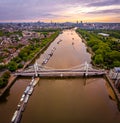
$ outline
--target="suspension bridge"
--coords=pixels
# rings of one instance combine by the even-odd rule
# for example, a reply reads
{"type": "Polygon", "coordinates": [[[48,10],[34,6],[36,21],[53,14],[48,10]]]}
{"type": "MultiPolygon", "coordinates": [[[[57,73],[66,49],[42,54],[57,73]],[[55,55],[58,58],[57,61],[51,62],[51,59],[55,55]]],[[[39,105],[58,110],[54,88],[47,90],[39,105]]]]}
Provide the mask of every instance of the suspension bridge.
{"type": "Polygon", "coordinates": [[[30,66],[24,70],[23,71],[19,71],[15,73],[14,74],[14,75],[19,76],[29,76],[44,77],[78,77],[83,76],[87,77],[88,76],[98,76],[106,74],[105,70],[101,69],[96,69],[92,68],[86,61],[84,64],[82,64],[66,69],[57,69],[50,67],[42,65],[41,65],[36,62],[34,65],[30,66]]]}

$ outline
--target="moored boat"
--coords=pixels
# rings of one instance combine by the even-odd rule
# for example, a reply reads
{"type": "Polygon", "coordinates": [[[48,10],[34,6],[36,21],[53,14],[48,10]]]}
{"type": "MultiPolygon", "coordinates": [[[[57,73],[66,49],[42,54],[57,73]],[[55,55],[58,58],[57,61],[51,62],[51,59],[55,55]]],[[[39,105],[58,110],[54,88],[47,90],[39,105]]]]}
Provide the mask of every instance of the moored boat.
{"type": "Polygon", "coordinates": [[[20,123],[22,117],[22,113],[20,112],[17,116],[15,120],[15,123],[20,123]]]}
{"type": "Polygon", "coordinates": [[[30,88],[30,86],[27,86],[24,92],[26,94],[27,94],[30,88]]]}
{"type": "Polygon", "coordinates": [[[24,99],[25,95],[26,94],[23,94],[20,100],[21,103],[24,99]]]}
{"type": "Polygon", "coordinates": [[[24,102],[22,106],[21,109],[22,107],[21,111],[24,112],[26,105],[24,102]]]}
{"type": "Polygon", "coordinates": [[[38,84],[39,78],[35,78],[33,85],[34,86],[36,86],[37,82],[38,84]]]}
{"type": "Polygon", "coordinates": [[[28,93],[30,95],[31,95],[34,89],[32,88],[34,87],[31,87],[28,93]]]}
{"type": "Polygon", "coordinates": [[[29,86],[33,85],[33,82],[35,81],[31,81],[29,85],[31,85],[29,86]]]}
{"type": "Polygon", "coordinates": [[[17,116],[18,112],[19,111],[15,111],[15,112],[12,118],[11,123],[15,123],[14,122],[17,116]]]}
{"type": "Polygon", "coordinates": [[[17,110],[19,110],[21,106],[19,103],[17,106],[17,110]]]}
{"type": "Polygon", "coordinates": [[[24,103],[27,103],[29,98],[29,97],[28,93],[25,98],[24,103]]]}

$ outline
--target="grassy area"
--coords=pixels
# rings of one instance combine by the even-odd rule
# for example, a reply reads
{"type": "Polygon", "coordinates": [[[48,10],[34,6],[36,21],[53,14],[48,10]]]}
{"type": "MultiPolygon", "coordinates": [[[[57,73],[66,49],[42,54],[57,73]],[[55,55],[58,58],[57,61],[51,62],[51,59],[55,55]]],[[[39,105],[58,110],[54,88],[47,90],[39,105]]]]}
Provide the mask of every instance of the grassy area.
{"type": "Polygon", "coordinates": [[[93,56],[92,57],[93,63],[103,68],[109,69],[115,67],[120,67],[120,31],[106,30],[85,30],[77,29],[77,32],[81,34],[82,38],[84,38],[87,42],[87,44],[90,48],[91,46],[92,51],[96,54],[93,56]],[[111,35],[109,37],[105,37],[97,34],[100,33],[106,33],[111,35]]]}

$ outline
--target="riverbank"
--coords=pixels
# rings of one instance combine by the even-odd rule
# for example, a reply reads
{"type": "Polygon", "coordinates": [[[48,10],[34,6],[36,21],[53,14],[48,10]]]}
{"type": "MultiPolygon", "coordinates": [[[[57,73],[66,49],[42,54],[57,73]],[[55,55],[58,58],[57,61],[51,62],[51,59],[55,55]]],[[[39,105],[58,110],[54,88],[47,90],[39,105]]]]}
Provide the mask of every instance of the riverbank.
{"type": "Polygon", "coordinates": [[[120,94],[118,90],[115,86],[113,82],[110,78],[108,74],[107,75],[106,73],[105,78],[108,82],[114,93],[117,100],[117,103],[119,111],[120,111],[120,94]]]}
{"type": "MultiPolygon", "coordinates": [[[[40,50],[37,54],[35,54],[33,58],[25,63],[25,64],[22,69],[19,70],[21,71],[23,70],[27,67],[29,67],[27,66],[34,62],[37,57],[51,44],[57,37],[59,34],[59,33],[50,41],[41,49],[40,50]]],[[[2,97],[7,90],[13,85],[17,78],[18,77],[11,74],[10,78],[9,78],[7,86],[1,89],[0,90],[0,97],[2,97]]]]}
{"type": "MultiPolygon", "coordinates": [[[[83,43],[86,45],[87,51],[88,52],[90,53],[92,57],[96,54],[92,51],[91,46],[90,48],[87,44],[87,41],[84,39],[80,33],[76,31],[76,32],[80,38],[81,38],[83,43]]],[[[99,68],[100,67],[96,66],[97,65],[93,63],[95,62],[91,61],[91,63],[95,68],[99,68]]],[[[92,59],[92,58],[91,57],[91,59],[92,59]]]]}
{"type": "Polygon", "coordinates": [[[49,47],[50,44],[56,39],[59,34],[53,39],[53,40],[49,42],[36,54],[34,56],[30,61],[26,62],[26,63],[23,68],[23,70],[27,67],[29,67],[27,66],[34,62],[37,57],[44,51],[45,51],[46,48],[49,47]]]}
{"type": "Polygon", "coordinates": [[[17,78],[17,76],[15,76],[11,75],[8,81],[8,82],[7,86],[2,89],[0,89],[0,97],[2,97],[5,92],[13,85],[11,84],[15,84],[14,83],[17,78]]]}
{"type": "Polygon", "coordinates": [[[76,32],[82,40],[82,42],[86,45],[88,53],[89,52],[93,57],[94,53],[91,48],[87,45],[87,41],[82,37],[80,33],[76,32]]]}
{"type": "MultiPolygon", "coordinates": [[[[120,94],[118,90],[115,86],[112,80],[110,78],[108,74],[105,75],[105,79],[107,80],[115,95],[116,99],[117,99],[117,105],[118,105],[118,108],[120,112],[120,94]]],[[[87,48],[87,51],[93,56],[95,55],[90,46],[90,47],[87,45],[87,41],[82,37],[81,34],[77,32],[78,35],[79,35],[79,37],[81,38],[83,43],[86,45],[87,48]]],[[[92,64],[96,67],[99,67],[95,65],[92,61],[92,64]]],[[[107,72],[106,72],[107,73],[107,72]]]]}

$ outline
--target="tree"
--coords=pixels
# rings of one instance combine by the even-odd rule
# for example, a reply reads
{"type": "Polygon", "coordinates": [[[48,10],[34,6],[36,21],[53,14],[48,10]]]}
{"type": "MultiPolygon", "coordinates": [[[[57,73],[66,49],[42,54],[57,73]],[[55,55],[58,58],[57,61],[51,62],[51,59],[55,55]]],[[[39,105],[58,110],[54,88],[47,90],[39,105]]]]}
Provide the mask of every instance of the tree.
{"type": "Polygon", "coordinates": [[[111,51],[109,55],[110,59],[114,61],[116,61],[114,60],[120,61],[120,52],[116,51],[111,51]]]}
{"type": "Polygon", "coordinates": [[[8,71],[4,72],[2,76],[0,78],[0,88],[2,88],[6,86],[8,82],[9,76],[10,78],[10,73],[11,72],[8,71]]]}
{"type": "Polygon", "coordinates": [[[21,58],[19,56],[15,56],[17,57],[13,58],[13,61],[17,62],[15,63],[20,63],[21,62],[21,58]]]}
{"type": "Polygon", "coordinates": [[[102,64],[103,62],[103,58],[101,54],[97,54],[99,55],[95,55],[94,62],[97,64],[102,64]]]}
{"type": "Polygon", "coordinates": [[[17,68],[17,63],[13,61],[11,61],[8,65],[8,69],[12,72],[16,70],[17,68]]]}
{"type": "Polygon", "coordinates": [[[113,64],[113,66],[118,67],[120,67],[120,61],[114,61],[113,64]]]}

